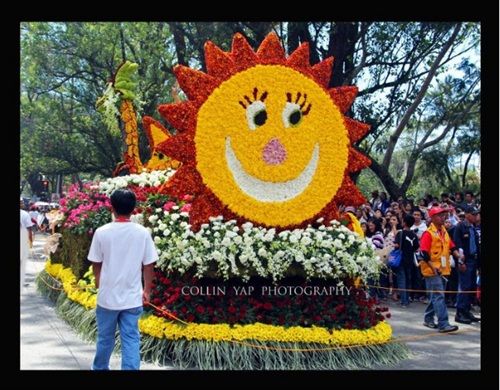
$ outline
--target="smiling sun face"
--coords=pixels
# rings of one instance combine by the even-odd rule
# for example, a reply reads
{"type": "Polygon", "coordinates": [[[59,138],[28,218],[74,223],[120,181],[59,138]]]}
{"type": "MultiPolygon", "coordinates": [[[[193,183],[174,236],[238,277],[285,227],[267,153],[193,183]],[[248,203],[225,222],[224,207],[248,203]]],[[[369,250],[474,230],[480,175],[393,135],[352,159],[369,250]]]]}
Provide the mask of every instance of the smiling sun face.
{"type": "Polygon", "coordinates": [[[211,216],[223,215],[227,218],[252,221],[259,225],[279,227],[292,227],[304,225],[319,217],[329,220],[336,217],[336,204],[355,205],[363,203],[363,198],[347,174],[367,166],[369,160],[349,146],[361,137],[369,130],[367,125],[342,116],[356,96],[357,87],[326,88],[331,73],[332,59],[328,59],[314,66],[310,66],[308,57],[309,49],[307,44],[303,44],[286,59],[276,34],[269,34],[255,54],[241,34],[234,37],[231,53],[225,53],[208,41],[205,47],[208,74],[181,67],[174,69],[179,82],[189,99],[185,102],[160,106],[160,112],[180,133],[160,145],[158,149],[173,158],[182,161],[183,165],[165,187],[166,192],[176,196],[188,193],[195,196],[190,216],[194,229],[211,216]]]}

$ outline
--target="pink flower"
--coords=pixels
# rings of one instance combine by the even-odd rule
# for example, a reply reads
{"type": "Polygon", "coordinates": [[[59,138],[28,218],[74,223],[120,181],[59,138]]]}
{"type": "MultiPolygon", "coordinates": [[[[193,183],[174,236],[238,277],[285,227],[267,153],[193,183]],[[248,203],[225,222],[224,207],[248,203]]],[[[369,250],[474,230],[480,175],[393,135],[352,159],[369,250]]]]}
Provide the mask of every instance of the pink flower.
{"type": "Polygon", "coordinates": [[[192,200],[193,198],[193,196],[191,195],[185,194],[187,195],[184,195],[181,199],[184,201],[188,202],[192,200]]]}
{"type": "Polygon", "coordinates": [[[166,205],[163,206],[163,210],[168,212],[169,211],[171,210],[174,205],[175,207],[175,202],[170,201],[164,204],[166,205]]]}
{"type": "Polygon", "coordinates": [[[187,212],[189,213],[191,209],[192,205],[191,203],[188,203],[183,206],[182,207],[180,210],[182,212],[187,212]]]}

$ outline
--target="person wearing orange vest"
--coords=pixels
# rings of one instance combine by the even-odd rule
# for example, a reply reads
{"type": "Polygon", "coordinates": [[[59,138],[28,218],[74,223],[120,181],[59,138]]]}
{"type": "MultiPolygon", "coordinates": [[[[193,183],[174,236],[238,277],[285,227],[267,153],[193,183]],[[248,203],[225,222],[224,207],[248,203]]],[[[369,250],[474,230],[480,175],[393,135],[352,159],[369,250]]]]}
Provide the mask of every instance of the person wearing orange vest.
{"type": "Polygon", "coordinates": [[[444,222],[447,216],[448,210],[440,207],[432,207],[429,211],[429,216],[431,219],[431,223],[427,230],[423,233],[420,242],[420,249],[422,258],[420,262],[421,272],[424,277],[427,291],[432,291],[430,294],[431,299],[425,311],[424,318],[424,326],[434,329],[438,328],[441,333],[453,332],[458,330],[458,326],[450,325],[448,318],[448,314],[443,292],[434,292],[437,291],[444,291],[446,285],[443,281],[444,277],[450,275],[451,268],[449,258],[451,252],[456,259],[464,260],[462,256],[449,236],[444,226],[444,222]],[[433,322],[436,314],[439,323],[433,322]]]}

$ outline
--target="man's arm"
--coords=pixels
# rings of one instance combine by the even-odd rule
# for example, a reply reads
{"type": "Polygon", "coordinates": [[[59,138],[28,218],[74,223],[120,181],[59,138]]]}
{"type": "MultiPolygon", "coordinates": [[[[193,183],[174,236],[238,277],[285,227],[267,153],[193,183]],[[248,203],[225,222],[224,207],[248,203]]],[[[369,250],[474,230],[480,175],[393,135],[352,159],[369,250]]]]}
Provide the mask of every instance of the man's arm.
{"type": "Polygon", "coordinates": [[[102,262],[92,262],[93,274],[94,272],[96,288],[99,288],[100,276],[102,266],[102,262]]]}
{"type": "Polygon", "coordinates": [[[464,260],[464,255],[461,256],[458,250],[459,248],[463,249],[464,245],[463,244],[463,232],[464,224],[460,222],[455,228],[454,232],[454,236],[450,242],[450,251],[453,256],[457,259],[458,263],[458,269],[461,273],[466,271],[466,266],[464,260]]]}
{"type": "Polygon", "coordinates": [[[152,288],[154,276],[154,267],[155,263],[151,263],[143,266],[144,289],[143,294],[143,299],[144,303],[149,303],[150,301],[150,296],[152,288]]]}

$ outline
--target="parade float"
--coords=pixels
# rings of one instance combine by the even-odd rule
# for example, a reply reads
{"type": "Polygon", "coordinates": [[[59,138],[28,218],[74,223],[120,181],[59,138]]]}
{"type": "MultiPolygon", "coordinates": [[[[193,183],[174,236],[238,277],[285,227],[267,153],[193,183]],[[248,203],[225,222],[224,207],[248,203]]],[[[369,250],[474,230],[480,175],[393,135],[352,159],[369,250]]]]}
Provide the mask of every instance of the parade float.
{"type": "Polygon", "coordinates": [[[59,245],[38,278],[38,287],[56,300],[59,313],[88,339],[95,338],[96,289],[86,256],[93,230],[111,220],[109,196],[114,189],[128,187],[136,193],[138,203],[132,219],[150,229],[159,253],[151,303],[140,320],[143,358],[180,368],[221,369],[353,369],[394,363],[407,356],[407,348],[393,339],[391,327],[385,320],[390,314],[366,295],[365,281],[377,278],[382,266],[369,242],[364,239],[352,214],[341,212],[345,206],[358,206],[365,201],[349,175],[368,166],[371,161],[352,146],[368,131],[369,126],[345,116],[357,94],[356,86],[328,88],[333,62],[332,57],[312,66],[309,61],[309,46],[305,42],[287,57],[276,34],[270,33],[255,52],[241,34],[234,35],[231,51],[225,52],[209,41],[205,45],[206,73],[183,66],[173,69],[178,82],[187,98],[159,106],[159,113],[176,133],[172,136],[160,122],[145,116],[142,126],[149,136],[152,158],[146,165],[140,162],[132,76],[136,66],[126,62],[118,71],[98,105],[100,111],[122,118],[126,149],[123,162],[115,170],[116,177],[70,190],[61,206],[65,215],[59,245]]]}

